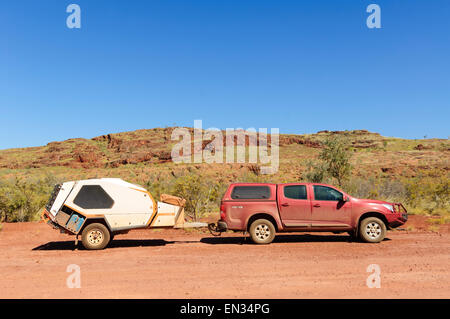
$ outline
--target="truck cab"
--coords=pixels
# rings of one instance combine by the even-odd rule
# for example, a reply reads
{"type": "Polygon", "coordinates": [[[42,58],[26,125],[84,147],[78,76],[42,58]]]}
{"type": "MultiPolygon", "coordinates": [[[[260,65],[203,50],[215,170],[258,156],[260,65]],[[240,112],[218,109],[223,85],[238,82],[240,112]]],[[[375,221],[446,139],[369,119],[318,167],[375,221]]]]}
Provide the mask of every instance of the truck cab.
{"type": "Polygon", "coordinates": [[[401,203],[392,203],[376,200],[358,199],[331,185],[316,183],[296,183],[282,184],[260,183],[236,183],[230,185],[222,198],[220,218],[217,226],[223,230],[248,231],[253,241],[259,244],[267,244],[274,240],[276,232],[345,232],[366,242],[379,242],[383,240],[387,230],[403,225],[407,219],[407,212],[401,203]]]}

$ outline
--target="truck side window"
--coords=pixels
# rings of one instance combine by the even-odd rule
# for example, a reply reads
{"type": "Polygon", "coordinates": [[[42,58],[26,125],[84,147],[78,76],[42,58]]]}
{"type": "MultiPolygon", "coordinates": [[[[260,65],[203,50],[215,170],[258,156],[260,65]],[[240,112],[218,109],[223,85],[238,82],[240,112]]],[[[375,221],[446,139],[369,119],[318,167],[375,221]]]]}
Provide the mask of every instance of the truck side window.
{"type": "Polygon", "coordinates": [[[233,189],[231,196],[232,199],[266,199],[270,198],[270,188],[267,186],[235,186],[233,189]]]}
{"type": "Polygon", "coordinates": [[[313,186],[314,192],[314,196],[315,200],[332,201],[342,201],[343,199],[343,194],[340,192],[332,188],[324,186],[316,185],[313,186]]]}
{"type": "Polygon", "coordinates": [[[83,185],[73,201],[76,205],[85,209],[105,209],[110,208],[114,205],[114,200],[110,197],[100,185],[85,185],[84,187],[83,185]]]}
{"type": "Polygon", "coordinates": [[[284,195],[286,198],[295,199],[305,200],[307,199],[307,195],[306,186],[304,185],[290,185],[284,187],[284,195]]]}

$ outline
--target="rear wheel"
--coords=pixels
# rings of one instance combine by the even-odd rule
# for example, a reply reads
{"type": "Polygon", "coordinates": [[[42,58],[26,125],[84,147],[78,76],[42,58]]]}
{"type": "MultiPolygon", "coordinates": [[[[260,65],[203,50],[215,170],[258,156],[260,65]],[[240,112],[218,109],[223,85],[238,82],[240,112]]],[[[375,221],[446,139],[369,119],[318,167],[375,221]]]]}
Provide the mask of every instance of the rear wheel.
{"type": "Polygon", "coordinates": [[[98,223],[92,223],[85,227],[82,233],[82,243],[85,248],[91,250],[96,250],[103,249],[107,246],[110,241],[111,236],[109,231],[105,225],[98,223]]]}
{"type": "Polygon", "coordinates": [[[385,238],[386,232],[386,226],[384,222],[378,218],[374,217],[368,217],[361,221],[359,229],[359,234],[361,239],[366,242],[372,243],[376,243],[380,242],[385,238]]]}
{"type": "Polygon", "coordinates": [[[263,219],[259,219],[252,222],[252,223],[249,230],[250,235],[253,242],[257,244],[268,244],[272,242],[275,237],[276,230],[275,229],[274,225],[269,220],[263,219]]]}

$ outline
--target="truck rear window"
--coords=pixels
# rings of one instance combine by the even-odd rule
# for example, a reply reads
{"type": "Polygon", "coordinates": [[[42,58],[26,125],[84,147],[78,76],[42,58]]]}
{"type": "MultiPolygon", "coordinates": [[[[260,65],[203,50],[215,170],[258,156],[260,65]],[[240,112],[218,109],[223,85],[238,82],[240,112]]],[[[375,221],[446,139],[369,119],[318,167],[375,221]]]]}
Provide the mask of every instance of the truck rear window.
{"type": "Polygon", "coordinates": [[[267,186],[235,186],[233,189],[231,196],[232,199],[266,199],[270,198],[270,188],[267,186]]]}

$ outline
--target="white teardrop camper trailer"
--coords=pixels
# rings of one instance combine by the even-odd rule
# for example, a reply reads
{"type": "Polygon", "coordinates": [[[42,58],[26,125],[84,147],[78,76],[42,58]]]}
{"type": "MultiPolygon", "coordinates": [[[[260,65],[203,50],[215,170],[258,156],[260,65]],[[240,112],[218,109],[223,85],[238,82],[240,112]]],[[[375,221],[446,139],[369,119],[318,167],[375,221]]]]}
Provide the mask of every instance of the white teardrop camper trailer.
{"type": "Polygon", "coordinates": [[[161,196],[163,201],[155,201],[151,194],[143,187],[129,183],[117,178],[102,178],[67,182],[56,185],[50,198],[42,214],[42,219],[55,228],[69,234],[75,235],[77,244],[79,235],[81,235],[83,246],[88,249],[104,249],[116,234],[126,232],[132,229],[154,227],[185,227],[184,218],[184,199],[168,195],[161,196]]]}

